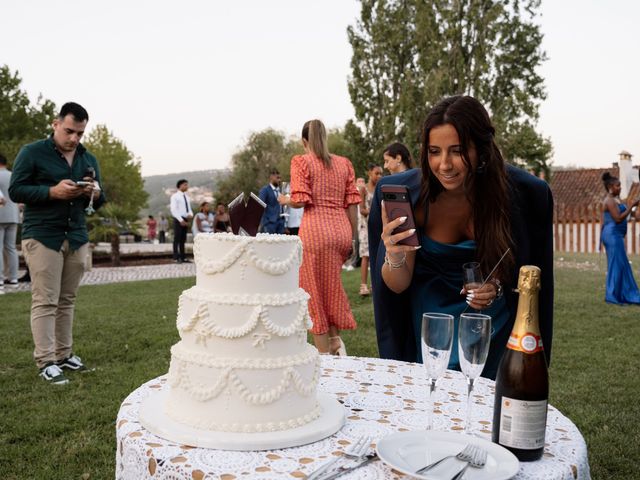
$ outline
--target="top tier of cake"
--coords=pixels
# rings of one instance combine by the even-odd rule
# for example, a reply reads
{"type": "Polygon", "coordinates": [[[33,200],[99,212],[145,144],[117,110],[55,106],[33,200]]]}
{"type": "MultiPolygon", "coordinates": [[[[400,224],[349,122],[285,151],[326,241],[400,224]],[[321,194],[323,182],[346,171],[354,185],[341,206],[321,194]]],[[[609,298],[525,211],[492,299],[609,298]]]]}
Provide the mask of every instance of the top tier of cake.
{"type": "Polygon", "coordinates": [[[196,285],[200,288],[219,294],[230,294],[237,295],[243,292],[255,294],[271,294],[294,293],[298,288],[298,270],[302,261],[302,245],[298,236],[284,235],[260,234],[256,237],[240,236],[229,233],[216,233],[196,235],[194,246],[194,255],[196,266],[196,285]]]}

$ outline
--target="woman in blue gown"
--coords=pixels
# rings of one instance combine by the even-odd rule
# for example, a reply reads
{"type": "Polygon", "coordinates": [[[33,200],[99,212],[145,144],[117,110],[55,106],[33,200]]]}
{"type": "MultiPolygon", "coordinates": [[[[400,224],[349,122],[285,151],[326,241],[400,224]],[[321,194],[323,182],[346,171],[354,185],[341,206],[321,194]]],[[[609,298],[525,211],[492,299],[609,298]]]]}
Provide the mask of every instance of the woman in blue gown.
{"type": "MultiPolygon", "coordinates": [[[[420,325],[423,312],[451,313],[454,317],[454,329],[461,312],[467,308],[481,311],[492,316],[492,338],[483,377],[494,378],[515,318],[518,298],[513,289],[517,284],[518,269],[523,265],[538,265],[542,271],[542,289],[540,293],[540,327],[547,361],[551,350],[553,314],[553,261],[552,228],[553,202],[549,187],[545,182],[522,170],[506,164],[495,141],[495,131],[486,109],[476,99],[466,96],[444,98],[428,115],[421,133],[420,167],[381,179],[376,189],[369,219],[369,237],[374,306],[379,353],[381,357],[409,361],[421,361],[420,325]],[[415,232],[394,233],[402,219],[389,220],[381,203],[382,198],[380,186],[385,184],[406,185],[416,220],[415,232]],[[468,291],[463,290],[462,265],[470,260],[479,262],[485,277],[508,249],[507,255],[484,288],[468,291]],[[418,235],[419,248],[400,245],[400,241],[412,234],[418,235]]],[[[459,369],[458,352],[454,346],[448,368],[459,369]]]]}
{"type": "Polygon", "coordinates": [[[603,182],[608,194],[603,203],[603,223],[601,238],[606,250],[608,265],[606,281],[606,291],[605,302],[615,304],[640,304],[640,292],[636,283],[627,257],[624,239],[627,232],[627,219],[639,204],[640,200],[636,200],[629,208],[619,200],[621,185],[619,179],[605,172],[602,177],[603,182]]]}

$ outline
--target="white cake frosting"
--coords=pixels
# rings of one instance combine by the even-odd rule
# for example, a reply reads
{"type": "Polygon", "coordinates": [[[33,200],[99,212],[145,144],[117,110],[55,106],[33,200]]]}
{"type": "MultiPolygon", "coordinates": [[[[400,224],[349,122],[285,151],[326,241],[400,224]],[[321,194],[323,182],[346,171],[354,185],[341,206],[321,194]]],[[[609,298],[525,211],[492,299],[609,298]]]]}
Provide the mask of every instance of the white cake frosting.
{"type": "Polygon", "coordinates": [[[166,415],[180,423],[206,430],[253,433],[292,429],[309,423],[320,415],[316,394],[320,368],[319,354],[315,348],[307,343],[307,329],[311,327],[307,306],[309,295],[298,287],[298,273],[302,258],[302,244],[297,236],[260,234],[256,237],[237,236],[227,233],[199,234],[195,240],[196,285],[182,293],[179,300],[177,326],[181,339],[171,350],[172,355],[169,373],[169,392],[165,406],[166,415]]]}

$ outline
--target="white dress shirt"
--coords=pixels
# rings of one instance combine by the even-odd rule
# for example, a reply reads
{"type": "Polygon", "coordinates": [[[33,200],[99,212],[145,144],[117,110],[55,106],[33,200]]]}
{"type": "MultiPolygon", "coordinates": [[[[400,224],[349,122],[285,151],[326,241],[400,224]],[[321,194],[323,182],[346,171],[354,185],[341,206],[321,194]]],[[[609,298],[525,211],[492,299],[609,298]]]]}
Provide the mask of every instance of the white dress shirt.
{"type": "Polygon", "coordinates": [[[288,207],[288,215],[286,224],[287,228],[299,228],[301,224],[302,216],[303,216],[304,208],[298,208],[288,207]]]}
{"type": "Polygon", "coordinates": [[[191,216],[192,218],[193,213],[189,199],[186,193],[179,190],[171,196],[170,205],[171,216],[180,221],[184,220],[191,216]]]}

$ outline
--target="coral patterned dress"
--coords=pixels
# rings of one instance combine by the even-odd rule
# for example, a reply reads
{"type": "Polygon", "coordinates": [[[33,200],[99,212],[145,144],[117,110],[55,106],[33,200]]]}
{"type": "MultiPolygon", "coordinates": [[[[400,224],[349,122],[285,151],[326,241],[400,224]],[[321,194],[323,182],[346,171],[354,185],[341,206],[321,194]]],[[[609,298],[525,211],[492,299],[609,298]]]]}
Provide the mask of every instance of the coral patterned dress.
{"type": "Polygon", "coordinates": [[[341,267],[348,257],[352,246],[352,229],[347,213],[347,206],[360,203],[360,196],[355,186],[355,176],[353,166],[347,158],[331,155],[331,166],[327,167],[322,160],[311,154],[293,156],[291,163],[291,198],[293,202],[305,204],[299,235],[303,244],[303,260],[300,270],[300,287],[310,294],[309,309],[313,324],[312,333],[320,335],[328,332],[329,326],[334,325],[340,330],[356,329],[356,324],[348,300],[341,281],[341,267]]]}

